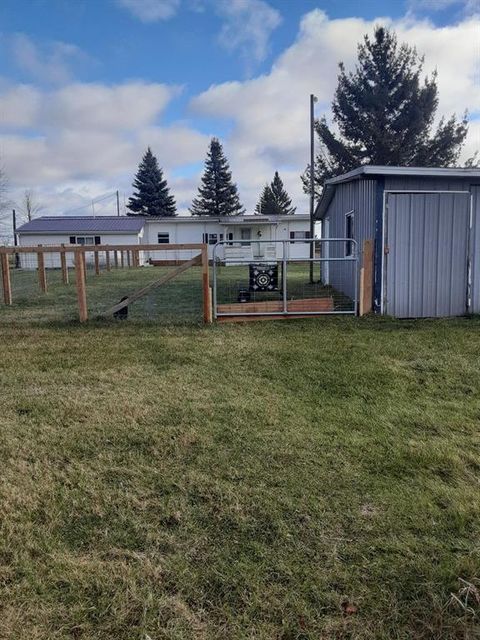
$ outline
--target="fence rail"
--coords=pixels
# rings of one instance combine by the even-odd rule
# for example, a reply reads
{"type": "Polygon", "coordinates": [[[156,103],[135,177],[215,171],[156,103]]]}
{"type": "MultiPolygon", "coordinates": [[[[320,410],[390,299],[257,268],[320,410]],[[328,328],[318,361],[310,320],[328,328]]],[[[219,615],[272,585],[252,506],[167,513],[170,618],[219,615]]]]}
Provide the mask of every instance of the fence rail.
{"type": "MultiPolygon", "coordinates": [[[[170,265],[179,264],[175,269],[169,268],[167,274],[163,273],[152,282],[145,281],[144,277],[138,279],[137,288],[128,292],[121,301],[110,304],[108,310],[97,315],[105,316],[125,308],[185,272],[191,267],[201,267],[201,274],[198,283],[201,288],[201,302],[203,310],[203,322],[208,323],[212,321],[208,255],[208,248],[206,244],[192,243],[158,245],[157,244],[79,245],[44,245],[12,247],[0,246],[0,267],[2,275],[3,302],[8,306],[15,305],[18,296],[12,283],[12,276],[29,274],[28,283],[30,294],[33,281],[37,280],[37,291],[46,296],[49,291],[50,272],[55,272],[55,287],[61,283],[66,288],[70,281],[70,270],[74,271],[78,317],[82,323],[89,319],[87,277],[88,266],[92,267],[96,278],[102,273],[122,269],[129,273],[129,269],[137,269],[144,265],[164,262],[170,265]],[[152,260],[151,255],[170,251],[192,252],[188,259],[171,261],[152,260]],[[74,258],[73,265],[69,266],[67,255],[74,258]],[[93,258],[92,264],[87,266],[87,256],[93,258]]],[[[121,288],[129,286],[133,289],[136,283],[125,278],[121,288]]],[[[192,287],[192,278],[179,292],[177,297],[192,287]]],[[[152,265],[151,269],[145,269],[145,277],[156,272],[152,265]]],[[[170,294],[170,305],[175,305],[175,297],[170,294]]],[[[88,273],[88,281],[93,282],[88,273]]]]}

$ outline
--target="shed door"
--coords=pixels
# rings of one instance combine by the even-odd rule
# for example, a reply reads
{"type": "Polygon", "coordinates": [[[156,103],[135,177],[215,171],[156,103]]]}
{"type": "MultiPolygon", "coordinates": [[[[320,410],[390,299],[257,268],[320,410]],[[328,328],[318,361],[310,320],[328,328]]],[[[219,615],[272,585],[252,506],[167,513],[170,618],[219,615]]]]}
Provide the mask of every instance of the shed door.
{"type": "Polygon", "coordinates": [[[442,193],[402,193],[388,194],[385,222],[385,249],[384,312],[397,317],[427,317],[463,315],[467,310],[467,291],[469,243],[469,194],[442,193]]]}

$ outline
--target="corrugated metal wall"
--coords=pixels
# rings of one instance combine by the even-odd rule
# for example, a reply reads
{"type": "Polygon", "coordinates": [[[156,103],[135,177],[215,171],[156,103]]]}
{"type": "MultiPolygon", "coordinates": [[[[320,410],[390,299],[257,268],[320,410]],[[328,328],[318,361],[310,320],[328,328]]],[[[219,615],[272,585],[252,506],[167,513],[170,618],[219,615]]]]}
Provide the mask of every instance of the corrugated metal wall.
{"type": "Polygon", "coordinates": [[[471,187],[472,201],[472,220],[471,243],[471,269],[472,279],[471,283],[472,305],[471,311],[474,313],[480,313],[480,185],[474,185],[471,187]]]}
{"type": "Polygon", "coordinates": [[[384,312],[397,317],[428,317],[462,315],[467,311],[467,270],[469,233],[470,199],[469,194],[443,193],[433,194],[408,193],[404,194],[389,194],[387,198],[387,209],[385,218],[386,268],[384,275],[384,312]]]}
{"type": "Polygon", "coordinates": [[[440,178],[407,176],[385,176],[385,190],[391,190],[414,191],[423,190],[445,191],[456,190],[468,190],[468,184],[465,179],[453,178],[448,179],[444,177],[440,178]]]}
{"type": "MultiPolygon", "coordinates": [[[[361,264],[361,255],[364,239],[374,239],[375,233],[375,202],[376,180],[372,179],[362,179],[338,185],[328,211],[329,227],[329,238],[340,238],[345,237],[346,230],[345,214],[354,211],[354,235],[360,255],[359,267],[361,264]]],[[[329,283],[336,289],[343,292],[349,297],[353,297],[355,289],[355,284],[353,276],[354,270],[351,264],[336,262],[331,262],[328,267],[329,283]]],[[[345,243],[335,243],[331,242],[329,248],[329,257],[343,257],[345,253],[345,243]]]]}

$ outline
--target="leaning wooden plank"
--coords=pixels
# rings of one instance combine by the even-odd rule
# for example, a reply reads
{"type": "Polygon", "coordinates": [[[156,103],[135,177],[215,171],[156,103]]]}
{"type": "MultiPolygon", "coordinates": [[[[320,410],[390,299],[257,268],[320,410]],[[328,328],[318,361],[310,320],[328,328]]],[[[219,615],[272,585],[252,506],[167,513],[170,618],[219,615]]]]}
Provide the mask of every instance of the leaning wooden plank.
{"type": "Polygon", "coordinates": [[[163,276],[159,279],[134,292],[124,300],[118,303],[99,316],[102,317],[107,317],[120,310],[128,306],[145,295],[150,291],[164,284],[189,268],[196,265],[201,264],[201,254],[196,256],[187,262],[163,276]]]}

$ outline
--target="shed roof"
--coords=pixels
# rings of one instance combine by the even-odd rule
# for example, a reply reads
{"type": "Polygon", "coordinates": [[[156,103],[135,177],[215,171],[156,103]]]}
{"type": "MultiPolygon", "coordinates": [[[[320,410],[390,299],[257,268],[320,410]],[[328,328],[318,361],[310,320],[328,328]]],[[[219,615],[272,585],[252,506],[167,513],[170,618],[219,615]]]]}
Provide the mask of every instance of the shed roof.
{"type": "Polygon", "coordinates": [[[349,181],[364,175],[379,175],[432,177],[465,178],[473,177],[480,178],[480,168],[464,168],[450,167],[446,168],[430,167],[415,167],[393,166],[364,165],[344,174],[327,180],[325,184],[336,184],[349,181]]]}
{"type": "Polygon", "coordinates": [[[43,216],[34,219],[18,228],[16,233],[31,233],[35,234],[40,233],[60,234],[71,233],[139,233],[144,225],[144,218],[135,216],[130,217],[126,216],[121,217],[115,216],[101,216],[97,217],[89,216],[43,216]]]}
{"type": "Polygon", "coordinates": [[[344,174],[326,180],[322,195],[315,211],[315,216],[318,220],[323,217],[332,201],[336,185],[347,182],[360,179],[365,176],[374,178],[375,176],[422,177],[445,178],[469,178],[480,179],[480,168],[466,168],[450,167],[446,168],[430,167],[378,166],[380,165],[364,165],[344,174]]]}

